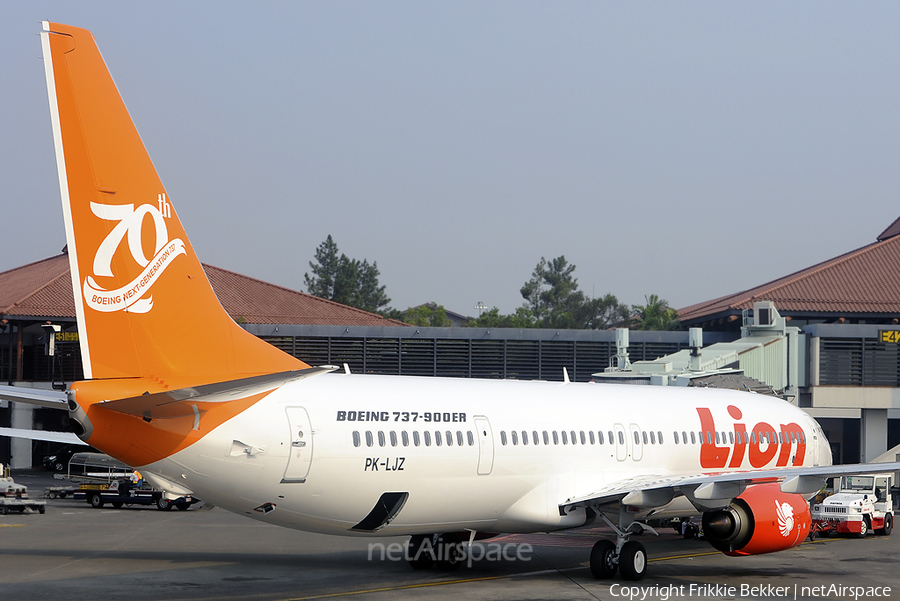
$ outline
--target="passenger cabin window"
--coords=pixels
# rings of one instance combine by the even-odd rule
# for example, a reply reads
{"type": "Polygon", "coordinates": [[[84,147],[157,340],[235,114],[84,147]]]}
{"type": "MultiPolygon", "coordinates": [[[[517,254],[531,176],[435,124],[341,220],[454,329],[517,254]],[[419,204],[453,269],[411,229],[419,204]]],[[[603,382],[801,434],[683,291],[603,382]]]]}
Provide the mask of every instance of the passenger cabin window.
{"type": "MultiPolygon", "coordinates": [[[[586,438],[584,430],[579,432],[580,436],[580,441],[582,445],[586,445],[586,438]]],[[[593,444],[593,440],[591,440],[591,444],[593,444]]]]}
{"type": "Polygon", "coordinates": [[[352,435],[353,445],[355,447],[359,447],[361,443],[359,431],[353,431],[352,435]]]}
{"type": "Polygon", "coordinates": [[[568,444],[567,435],[566,431],[561,431],[561,436],[562,442],[564,445],[568,444]]]}
{"type": "Polygon", "coordinates": [[[453,444],[453,435],[451,431],[446,431],[446,436],[447,446],[452,446],[453,444]]]}
{"type": "Polygon", "coordinates": [[[405,447],[409,446],[409,437],[407,432],[406,431],[402,431],[401,433],[402,445],[405,447]]]}
{"type": "Polygon", "coordinates": [[[663,436],[661,431],[658,431],[657,434],[659,444],[663,444],[663,436]]]}
{"type": "Polygon", "coordinates": [[[675,432],[674,433],[674,438],[675,444],[679,444],[679,439],[677,431],[675,432]]]}
{"type": "Polygon", "coordinates": [[[442,444],[442,439],[441,432],[439,431],[435,431],[435,442],[436,446],[441,446],[442,444]]]}
{"type": "Polygon", "coordinates": [[[692,430],[691,434],[690,432],[691,444],[696,444],[696,441],[694,432],[692,430]]]}
{"type": "Polygon", "coordinates": [[[654,445],[656,444],[655,436],[653,431],[650,431],[649,436],[650,434],[650,443],[654,445]]]}
{"type": "MultiPolygon", "coordinates": [[[[619,433],[618,431],[618,441],[620,445],[624,445],[625,443],[624,433],[620,431],[619,433]]],[[[612,440],[612,433],[610,433],[610,437],[612,440]]]]}
{"type": "Polygon", "coordinates": [[[373,442],[373,436],[371,431],[366,431],[365,438],[366,436],[366,443],[368,447],[372,447],[374,443],[373,442]]]}
{"type": "MultiPolygon", "coordinates": [[[[598,437],[598,444],[603,445],[604,443],[604,436],[602,431],[598,431],[597,433],[598,437]]],[[[610,443],[612,443],[612,438],[610,438],[610,443]]]]}
{"type": "Polygon", "coordinates": [[[543,441],[544,445],[549,445],[549,436],[547,431],[544,431],[542,432],[543,436],[543,441]]]}
{"type": "Polygon", "coordinates": [[[557,431],[553,430],[555,431],[552,431],[553,440],[553,444],[556,445],[560,444],[559,443],[559,440],[557,431]]]}
{"type": "Polygon", "coordinates": [[[640,437],[638,432],[636,431],[635,430],[633,434],[634,436],[634,443],[636,444],[640,444],[640,437]]]}
{"type": "Polygon", "coordinates": [[[467,431],[467,441],[469,446],[473,446],[474,444],[474,437],[472,431],[467,431]]]}
{"type": "Polygon", "coordinates": [[[518,444],[518,438],[517,433],[515,430],[511,431],[511,436],[512,444],[515,446],[519,445],[518,444]]]}
{"type": "MultiPolygon", "coordinates": [[[[615,439],[612,431],[608,431],[608,439],[610,444],[614,444],[615,439]]],[[[620,439],[619,444],[624,444],[624,440],[622,440],[621,432],[619,437],[620,439]]]]}
{"type": "Polygon", "coordinates": [[[593,431],[590,431],[589,434],[590,444],[593,445],[595,444],[595,436],[593,431]]]}
{"type": "Polygon", "coordinates": [[[642,431],[643,444],[646,445],[648,444],[648,438],[647,433],[646,431],[642,431]]]}
{"type": "Polygon", "coordinates": [[[424,431],[424,434],[423,432],[425,446],[431,447],[431,436],[429,431],[424,431]]]}
{"type": "Polygon", "coordinates": [[[463,446],[464,442],[463,435],[461,431],[457,431],[457,440],[458,446],[463,446]]]}
{"type": "Polygon", "coordinates": [[[506,432],[501,430],[500,435],[501,443],[504,446],[508,445],[507,444],[507,439],[506,432]]]}

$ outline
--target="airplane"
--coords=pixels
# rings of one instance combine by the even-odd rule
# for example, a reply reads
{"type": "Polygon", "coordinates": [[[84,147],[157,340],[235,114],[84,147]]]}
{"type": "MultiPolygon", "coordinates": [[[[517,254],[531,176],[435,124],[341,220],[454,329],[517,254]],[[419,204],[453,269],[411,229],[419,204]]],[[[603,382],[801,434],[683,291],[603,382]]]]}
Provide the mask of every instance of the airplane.
{"type": "Polygon", "coordinates": [[[493,534],[545,532],[606,523],[616,538],[595,543],[588,562],[594,577],[639,580],[647,574],[647,551],[634,534],[654,530],[646,520],[702,514],[705,536],[714,548],[728,555],[755,555],[796,547],[810,534],[809,498],[823,487],[827,476],[900,470],[900,463],[832,465],[830,447],[821,426],[802,410],[778,398],[730,390],[537,381],[521,381],[352,374],[348,368],[308,365],[244,331],[222,309],[89,31],[44,21],[41,36],[85,380],[71,384],[64,400],[77,438],[139,470],[149,482],[173,496],[190,494],[221,508],[271,524],[320,533],[361,537],[409,535],[412,567],[453,569],[461,563],[464,543],[493,534]]]}

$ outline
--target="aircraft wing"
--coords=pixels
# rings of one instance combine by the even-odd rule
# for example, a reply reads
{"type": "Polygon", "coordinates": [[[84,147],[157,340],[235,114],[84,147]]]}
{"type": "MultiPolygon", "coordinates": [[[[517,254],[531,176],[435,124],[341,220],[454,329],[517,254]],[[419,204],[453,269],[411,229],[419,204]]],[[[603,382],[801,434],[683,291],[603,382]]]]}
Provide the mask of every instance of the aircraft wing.
{"type": "Polygon", "coordinates": [[[892,472],[900,470],[900,462],[892,462],[787,468],[680,476],[656,474],[649,474],[615,481],[598,488],[590,494],[571,498],[560,504],[561,508],[570,509],[574,507],[598,507],[614,503],[643,508],[663,507],[677,496],[686,496],[699,510],[703,511],[726,506],[749,486],[765,483],[780,482],[782,492],[811,495],[823,487],[827,478],[845,475],[892,472]]]}
{"type": "Polygon", "coordinates": [[[335,366],[321,366],[252,377],[150,394],[98,403],[99,407],[148,419],[184,417],[199,414],[204,404],[226,402],[245,398],[252,395],[271,391],[287,383],[336,370],[335,366]]]}
{"type": "Polygon", "coordinates": [[[0,427],[0,436],[5,436],[13,438],[20,438],[84,446],[88,446],[85,442],[81,441],[74,433],[13,428],[0,427]]]}
{"type": "Polygon", "coordinates": [[[64,410],[68,410],[66,393],[63,391],[0,385],[0,400],[18,402],[64,410]]]}

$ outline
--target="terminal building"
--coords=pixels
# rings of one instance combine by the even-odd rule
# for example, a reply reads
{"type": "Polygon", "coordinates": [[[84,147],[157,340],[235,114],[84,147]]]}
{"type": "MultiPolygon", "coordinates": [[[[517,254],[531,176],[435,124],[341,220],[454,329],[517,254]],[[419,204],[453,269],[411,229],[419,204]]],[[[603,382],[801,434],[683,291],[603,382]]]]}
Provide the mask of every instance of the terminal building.
{"type": "MultiPolygon", "coordinates": [[[[704,369],[742,371],[766,388],[805,409],[821,422],[832,445],[834,462],[847,463],[872,460],[900,444],[900,246],[900,218],[880,234],[874,243],[760,286],[681,309],[678,314],[685,328],[703,327],[703,349],[692,351],[689,331],[661,332],[630,331],[624,349],[615,331],[416,327],[207,265],[203,266],[225,310],[246,330],[312,365],[347,365],[353,372],[374,374],[588,381],[602,381],[596,375],[617,367],[624,351],[632,365],[650,374],[632,383],[676,383],[688,385],[725,385],[730,378],[677,377],[703,362],[704,369]],[[771,314],[753,315],[761,307],[772,307],[771,314]],[[702,358],[691,364],[691,353],[702,358]]],[[[0,382],[11,385],[61,388],[82,377],[78,337],[67,255],[61,255],[0,273],[0,382]],[[46,354],[51,334],[56,344],[54,356],[46,354]]],[[[0,404],[0,426],[66,429],[65,417],[61,412],[4,402],[0,404]]],[[[50,444],[0,439],[0,461],[19,468],[38,463],[50,444]]]]}

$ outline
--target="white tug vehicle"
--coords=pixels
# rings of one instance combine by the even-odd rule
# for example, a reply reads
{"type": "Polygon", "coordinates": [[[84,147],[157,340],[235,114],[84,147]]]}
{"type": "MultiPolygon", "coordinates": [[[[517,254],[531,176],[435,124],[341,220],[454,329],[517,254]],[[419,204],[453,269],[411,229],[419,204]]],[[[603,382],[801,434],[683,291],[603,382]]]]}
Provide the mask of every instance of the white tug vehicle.
{"type": "Polygon", "coordinates": [[[46,501],[29,499],[26,486],[15,482],[11,476],[9,468],[0,463],[0,514],[5,515],[13,511],[21,513],[28,511],[32,512],[36,511],[42,514],[46,512],[46,501]]]}
{"type": "Polygon", "coordinates": [[[833,532],[845,534],[853,533],[861,538],[874,529],[877,534],[889,535],[893,527],[893,505],[890,490],[892,479],[892,474],[877,474],[873,475],[854,475],[841,477],[838,492],[813,505],[811,538],[817,533],[826,536],[833,532]]]}

